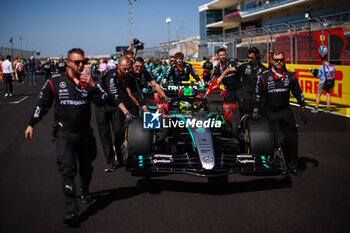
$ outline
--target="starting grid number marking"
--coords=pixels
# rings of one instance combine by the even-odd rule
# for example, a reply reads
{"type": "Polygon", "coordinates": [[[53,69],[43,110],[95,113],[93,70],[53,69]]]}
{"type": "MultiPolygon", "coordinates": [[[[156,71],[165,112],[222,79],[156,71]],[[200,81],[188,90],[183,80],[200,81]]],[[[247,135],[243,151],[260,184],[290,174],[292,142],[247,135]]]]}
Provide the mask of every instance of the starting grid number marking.
{"type": "MultiPolygon", "coordinates": [[[[0,102],[2,104],[18,104],[24,100],[28,98],[28,96],[26,96],[21,99],[17,101],[9,102],[0,102]]],[[[10,96],[9,98],[11,98],[10,96]]]]}

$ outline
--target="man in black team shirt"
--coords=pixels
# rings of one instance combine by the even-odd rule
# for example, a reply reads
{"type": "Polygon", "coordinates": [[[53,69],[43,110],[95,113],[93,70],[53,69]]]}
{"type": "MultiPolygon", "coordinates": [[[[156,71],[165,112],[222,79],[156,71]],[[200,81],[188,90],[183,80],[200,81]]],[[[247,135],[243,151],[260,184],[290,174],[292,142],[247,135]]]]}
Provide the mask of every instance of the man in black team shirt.
{"type": "Polygon", "coordinates": [[[202,66],[203,80],[205,83],[209,83],[212,73],[213,68],[213,64],[210,62],[209,57],[208,55],[206,58],[205,56],[205,61],[202,66]]]}
{"type": "Polygon", "coordinates": [[[163,98],[167,99],[165,94],[163,90],[153,77],[151,73],[145,69],[144,65],[144,61],[142,57],[137,57],[132,65],[132,71],[130,72],[131,80],[135,80],[137,83],[137,87],[139,88],[138,92],[142,94],[142,89],[147,87],[147,83],[148,84],[154,88],[163,98]]]}
{"type": "Polygon", "coordinates": [[[228,74],[227,73],[236,71],[237,75],[242,78],[241,82],[241,86],[238,91],[237,95],[238,97],[239,104],[240,118],[247,114],[253,114],[254,97],[257,79],[259,79],[263,71],[268,70],[265,66],[260,63],[260,58],[259,49],[253,47],[248,50],[248,56],[249,62],[242,64],[237,67],[233,67],[229,68],[224,71],[224,75],[228,74]]]}
{"type": "Polygon", "coordinates": [[[272,68],[263,72],[261,76],[257,81],[254,108],[252,117],[255,121],[260,118],[259,111],[261,98],[265,96],[264,113],[269,121],[276,140],[281,147],[289,169],[294,174],[298,176],[302,175],[298,167],[298,134],[292,110],[289,104],[290,94],[290,91],[297,100],[301,109],[301,119],[304,124],[306,124],[308,119],[306,113],[304,97],[295,73],[285,69],[284,56],[284,52],[274,52],[272,58],[272,68]]]}
{"type": "Polygon", "coordinates": [[[170,66],[170,67],[167,71],[164,77],[162,85],[165,88],[171,75],[173,78],[174,85],[178,85],[183,81],[189,81],[190,79],[190,74],[191,74],[193,78],[197,81],[200,86],[202,86],[202,83],[197,73],[192,65],[188,63],[183,61],[184,57],[183,53],[179,52],[175,54],[176,63],[170,66]]]}
{"type": "Polygon", "coordinates": [[[60,57],[56,64],[56,73],[64,74],[66,71],[67,65],[65,60],[64,60],[62,55],[60,55],[60,57]]]}
{"type": "Polygon", "coordinates": [[[225,86],[226,92],[224,99],[225,104],[226,103],[235,103],[237,98],[237,91],[240,87],[240,78],[236,71],[232,71],[231,73],[227,72],[231,71],[231,67],[232,68],[237,68],[238,63],[236,60],[232,59],[227,59],[227,56],[226,49],[222,48],[220,48],[217,52],[220,61],[214,68],[213,79],[217,77],[217,82],[218,84],[222,82],[225,86]],[[226,70],[227,68],[229,70],[227,71],[226,70]]]}
{"type": "MultiPolygon", "coordinates": [[[[131,69],[131,61],[125,56],[121,56],[117,68],[108,71],[105,76],[102,77],[101,82],[107,93],[106,101],[101,104],[96,104],[96,119],[100,137],[108,168],[105,169],[105,172],[113,172],[119,166],[120,167],[124,165],[122,152],[121,150],[121,146],[124,140],[124,122],[130,123],[134,117],[138,114],[138,106],[130,104],[130,90],[128,86],[128,76],[131,69]],[[113,143],[117,156],[118,166],[116,164],[113,143]],[[114,138],[114,143],[112,142],[111,125],[112,127],[114,138]],[[125,107],[124,103],[129,104],[129,106],[125,107]]],[[[138,101],[143,102],[140,99],[138,101]]]]}
{"type": "Polygon", "coordinates": [[[90,102],[92,100],[97,103],[103,101],[105,93],[99,83],[95,83],[89,73],[83,72],[84,64],[84,54],[83,50],[74,48],[68,52],[67,69],[67,74],[55,74],[47,80],[40,93],[37,105],[29,123],[25,131],[25,139],[32,140],[34,125],[39,122],[55,101],[55,109],[54,116],[55,122],[54,126],[57,162],[62,179],[62,185],[65,201],[66,216],[63,222],[69,224],[76,223],[79,209],[76,199],[76,187],[74,179],[79,169],[81,201],[84,205],[92,200],[89,193],[89,186],[91,179],[93,170],[92,163],[96,157],[96,142],[90,124],[91,113],[90,102]]]}

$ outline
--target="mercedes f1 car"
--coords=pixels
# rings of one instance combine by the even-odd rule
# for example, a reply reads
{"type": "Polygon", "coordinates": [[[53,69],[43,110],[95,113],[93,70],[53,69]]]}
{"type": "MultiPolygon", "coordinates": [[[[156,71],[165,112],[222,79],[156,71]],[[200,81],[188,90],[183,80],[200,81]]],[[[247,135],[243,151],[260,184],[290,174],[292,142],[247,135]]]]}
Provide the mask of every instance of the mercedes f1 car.
{"type": "Polygon", "coordinates": [[[282,152],[274,144],[273,136],[268,121],[264,118],[254,121],[247,115],[238,120],[235,111],[235,104],[226,104],[219,106],[212,106],[207,96],[219,86],[213,81],[206,91],[190,87],[185,87],[178,91],[176,97],[173,92],[170,102],[163,102],[156,93],[154,111],[144,113],[144,117],[136,119],[128,126],[126,141],[126,170],[135,175],[149,176],[163,174],[184,173],[208,178],[208,181],[227,181],[229,173],[251,173],[264,172],[283,173],[287,170],[282,152]]]}

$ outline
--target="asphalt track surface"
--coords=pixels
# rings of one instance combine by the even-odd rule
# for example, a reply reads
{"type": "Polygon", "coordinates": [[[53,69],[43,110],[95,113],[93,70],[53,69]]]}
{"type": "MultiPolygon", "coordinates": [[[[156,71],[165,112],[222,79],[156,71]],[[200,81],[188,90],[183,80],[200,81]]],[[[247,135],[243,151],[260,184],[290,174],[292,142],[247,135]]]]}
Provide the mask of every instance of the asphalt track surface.
{"type": "Polygon", "coordinates": [[[92,123],[98,143],[98,156],[93,165],[95,169],[90,189],[94,198],[93,202],[84,206],[80,204],[80,216],[81,224],[73,228],[69,228],[62,223],[64,212],[61,180],[56,164],[54,143],[50,141],[50,129],[53,118],[51,110],[35,128],[33,141],[29,142],[24,139],[24,132],[34,108],[43,80],[41,76],[36,86],[29,86],[26,76],[26,83],[22,85],[14,84],[15,93],[13,97],[3,98],[3,83],[0,84],[0,127],[1,131],[0,148],[0,198],[1,202],[0,213],[0,233],[31,232],[133,232],[199,232],[203,233],[250,232],[348,232],[350,212],[350,152],[350,120],[344,117],[323,113],[313,114],[309,113],[309,123],[305,126],[301,125],[299,109],[293,107],[299,130],[299,154],[302,171],[302,177],[288,176],[246,176],[235,174],[229,176],[229,184],[215,189],[208,184],[206,179],[187,175],[173,175],[148,179],[132,176],[122,168],[113,173],[104,173],[106,165],[93,116],[92,123]]]}

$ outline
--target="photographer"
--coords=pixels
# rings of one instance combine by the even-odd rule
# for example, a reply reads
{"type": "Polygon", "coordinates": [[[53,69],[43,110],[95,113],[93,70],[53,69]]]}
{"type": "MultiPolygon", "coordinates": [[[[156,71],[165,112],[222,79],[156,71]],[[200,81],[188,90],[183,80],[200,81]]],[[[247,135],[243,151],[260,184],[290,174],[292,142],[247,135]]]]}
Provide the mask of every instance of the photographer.
{"type": "Polygon", "coordinates": [[[331,93],[331,91],[334,86],[334,81],[333,77],[335,76],[335,70],[334,65],[328,63],[327,58],[326,56],[325,56],[321,58],[322,64],[319,68],[318,71],[317,78],[321,78],[318,86],[316,100],[315,104],[315,108],[311,110],[312,113],[316,113],[318,112],[318,108],[320,101],[321,94],[325,91],[326,91],[326,98],[327,106],[326,113],[330,113],[331,93]]]}

